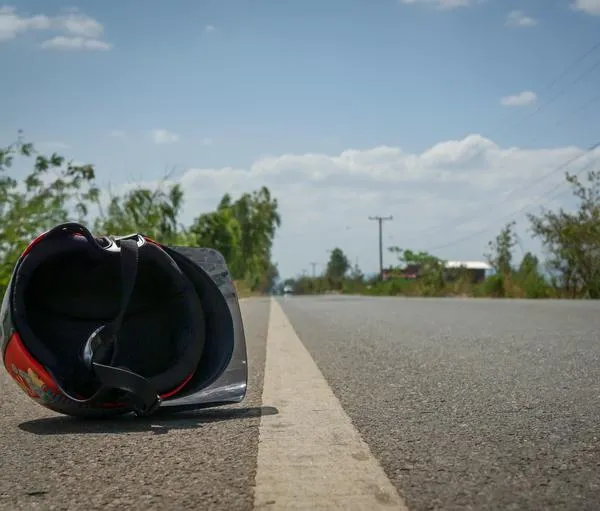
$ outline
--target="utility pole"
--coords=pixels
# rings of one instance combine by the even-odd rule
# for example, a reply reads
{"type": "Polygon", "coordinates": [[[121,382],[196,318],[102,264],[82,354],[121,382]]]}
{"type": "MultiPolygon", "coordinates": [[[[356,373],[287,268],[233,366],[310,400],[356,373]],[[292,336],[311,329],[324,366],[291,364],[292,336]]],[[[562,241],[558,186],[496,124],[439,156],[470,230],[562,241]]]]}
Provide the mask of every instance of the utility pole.
{"type": "Polygon", "coordinates": [[[374,220],[378,221],[379,235],[379,257],[380,275],[380,279],[383,280],[383,257],[382,234],[382,225],[384,221],[389,220],[393,220],[393,216],[385,217],[378,216],[369,217],[369,220],[374,220]]]}
{"type": "Polygon", "coordinates": [[[315,278],[316,276],[316,262],[312,262],[310,263],[312,266],[312,277],[315,278]]]}

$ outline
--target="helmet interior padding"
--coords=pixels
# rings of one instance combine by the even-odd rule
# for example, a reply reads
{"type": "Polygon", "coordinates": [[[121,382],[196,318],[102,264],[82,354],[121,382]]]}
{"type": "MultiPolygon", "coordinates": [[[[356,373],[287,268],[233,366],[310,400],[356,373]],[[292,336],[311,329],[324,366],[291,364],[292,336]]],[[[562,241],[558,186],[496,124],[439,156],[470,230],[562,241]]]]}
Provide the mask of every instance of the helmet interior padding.
{"type": "MultiPolygon", "coordinates": [[[[99,249],[80,236],[45,240],[31,250],[23,260],[16,274],[15,294],[13,298],[14,320],[23,341],[34,356],[48,367],[72,389],[83,395],[93,392],[95,385],[81,359],[83,347],[90,335],[99,327],[111,322],[120,311],[122,280],[119,253],[99,249]]],[[[158,246],[148,243],[139,247],[139,256],[135,286],[120,330],[117,336],[117,351],[111,366],[122,366],[150,380],[160,394],[179,386],[196,368],[202,356],[205,336],[205,320],[201,302],[192,284],[168,255],[158,246]]]]}

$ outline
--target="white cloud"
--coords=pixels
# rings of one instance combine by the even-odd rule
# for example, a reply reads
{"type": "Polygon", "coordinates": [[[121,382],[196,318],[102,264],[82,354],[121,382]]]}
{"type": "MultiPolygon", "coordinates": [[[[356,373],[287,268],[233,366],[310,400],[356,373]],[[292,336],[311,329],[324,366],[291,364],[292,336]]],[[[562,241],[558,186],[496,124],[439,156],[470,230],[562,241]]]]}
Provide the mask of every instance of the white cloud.
{"type": "Polygon", "coordinates": [[[524,91],[517,94],[504,97],[501,100],[501,104],[505,106],[515,106],[519,107],[523,106],[527,106],[536,102],[537,96],[535,92],[529,91],[524,91]]]}
{"type": "MultiPolygon", "coordinates": [[[[513,212],[528,205],[534,212],[541,203],[554,207],[568,202],[569,194],[557,199],[545,197],[549,190],[564,182],[564,168],[556,171],[560,164],[584,153],[582,149],[573,146],[531,150],[514,147],[502,147],[479,135],[470,135],[461,140],[450,140],[435,145],[421,153],[406,152],[397,147],[381,146],[366,150],[349,149],[336,155],[314,153],[292,154],[261,158],[247,168],[189,168],[178,179],[186,193],[186,206],[182,220],[188,223],[201,212],[212,210],[226,191],[234,196],[267,185],[280,203],[282,223],[274,248],[274,257],[285,275],[293,275],[307,267],[310,261],[326,262],[328,249],[338,245],[367,272],[376,271],[378,262],[376,225],[368,220],[369,215],[394,215],[394,220],[384,225],[384,246],[397,245],[405,248],[430,249],[456,241],[451,247],[433,251],[439,256],[459,260],[482,260],[488,240],[494,237],[513,212]],[[468,240],[457,241],[483,228],[487,231],[468,240]]],[[[567,169],[573,172],[594,161],[600,165],[600,149],[572,163],[567,169]]],[[[530,243],[522,213],[516,216],[526,251],[530,243]]],[[[388,265],[393,260],[386,252],[385,261],[388,265]]]]}
{"type": "Polygon", "coordinates": [[[450,10],[465,7],[469,7],[483,2],[486,0],[399,0],[401,4],[413,5],[411,4],[418,5],[418,4],[435,6],[441,10],[450,10]]]}
{"type": "Polygon", "coordinates": [[[574,0],[571,5],[574,9],[579,10],[591,15],[600,15],[600,0],[574,0]]]}
{"type": "Polygon", "coordinates": [[[0,6],[0,41],[5,41],[13,39],[21,33],[34,30],[45,30],[50,28],[52,23],[50,18],[44,15],[19,15],[14,7],[6,6],[0,6]]]}
{"type": "Polygon", "coordinates": [[[80,12],[76,9],[70,9],[67,14],[56,17],[56,24],[62,29],[69,34],[76,36],[84,37],[93,39],[97,39],[103,37],[104,29],[103,25],[93,18],[85,14],[80,12]]]}
{"type": "Polygon", "coordinates": [[[42,42],[39,46],[43,49],[66,50],[93,50],[100,51],[110,50],[113,45],[103,40],[104,28],[100,22],[74,8],[64,9],[62,14],[50,16],[44,14],[30,15],[17,12],[15,7],[0,7],[0,41],[6,41],[14,39],[20,34],[32,31],[54,32],[59,34],[42,42]]]}
{"type": "Polygon", "coordinates": [[[39,46],[43,49],[68,50],[84,50],[106,51],[112,49],[112,44],[96,39],[88,39],[81,37],[57,36],[53,38],[45,41],[39,46]]]}
{"type": "Polygon", "coordinates": [[[209,137],[204,137],[206,138],[201,139],[200,144],[204,146],[209,146],[213,145],[213,139],[209,137]]]}
{"type": "Polygon", "coordinates": [[[209,24],[204,27],[204,32],[209,33],[215,32],[217,30],[215,26],[209,24]]]}
{"type": "Polygon", "coordinates": [[[180,136],[178,134],[162,129],[156,129],[152,131],[152,135],[153,139],[156,144],[166,144],[178,142],[180,140],[180,136]]]}
{"type": "Polygon", "coordinates": [[[506,25],[512,28],[526,28],[534,26],[538,24],[538,21],[534,18],[525,14],[522,10],[513,10],[508,14],[507,18],[506,25]]]}

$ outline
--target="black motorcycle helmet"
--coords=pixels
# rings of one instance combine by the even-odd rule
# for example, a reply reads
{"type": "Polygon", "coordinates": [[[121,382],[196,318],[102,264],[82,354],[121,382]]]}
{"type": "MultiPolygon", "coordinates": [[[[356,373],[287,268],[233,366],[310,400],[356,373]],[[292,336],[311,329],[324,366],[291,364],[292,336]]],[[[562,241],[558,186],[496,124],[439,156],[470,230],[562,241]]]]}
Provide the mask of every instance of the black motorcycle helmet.
{"type": "Polygon", "coordinates": [[[214,285],[207,274],[180,254],[139,234],[118,238],[93,236],[88,229],[76,222],[59,225],[35,239],[18,260],[2,304],[0,336],[4,364],[10,374],[31,398],[54,411],[73,416],[101,416],[134,412],[141,416],[151,414],[165,401],[191,393],[200,385],[205,385],[210,375],[200,375],[206,343],[206,317],[201,298],[202,286],[214,285]]]}

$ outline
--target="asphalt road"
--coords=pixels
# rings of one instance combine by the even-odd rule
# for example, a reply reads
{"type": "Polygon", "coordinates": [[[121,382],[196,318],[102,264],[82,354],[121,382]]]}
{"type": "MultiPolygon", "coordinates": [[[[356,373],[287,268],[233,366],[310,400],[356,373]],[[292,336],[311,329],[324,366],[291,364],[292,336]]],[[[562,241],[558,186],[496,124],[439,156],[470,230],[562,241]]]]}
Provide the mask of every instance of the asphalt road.
{"type": "MultiPolygon", "coordinates": [[[[600,510],[600,302],[460,300],[342,297],[293,297],[277,301],[344,411],[410,510],[457,509],[600,510]]],[[[121,420],[87,424],[58,416],[29,401],[3,371],[0,375],[0,509],[202,509],[253,510],[259,455],[261,413],[270,412],[277,403],[262,401],[266,350],[271,302],[268,298],[242,301],[251,375],[247,400],[240,405],[180,416],[176,419],[121,420]]],[[[278,360],[267,360],[267,369],[277,367],[278,360]]],[[[281,412],[280,420],[297,421],[281,412]]]]}

